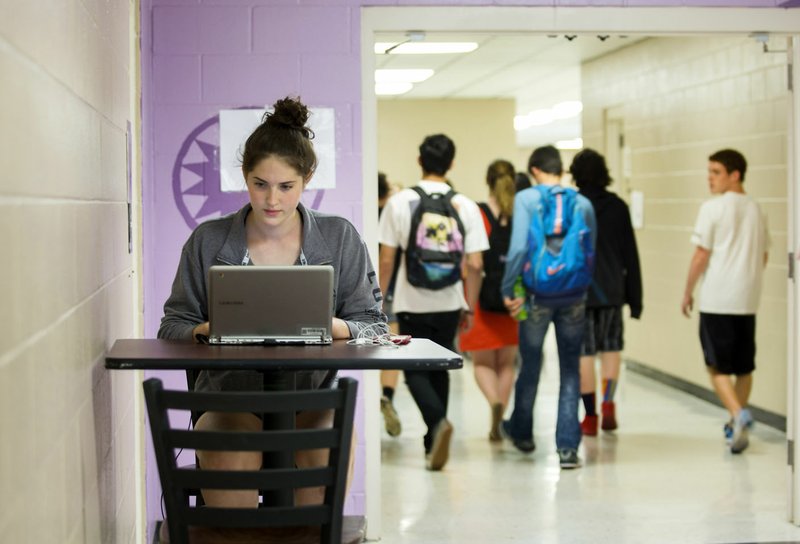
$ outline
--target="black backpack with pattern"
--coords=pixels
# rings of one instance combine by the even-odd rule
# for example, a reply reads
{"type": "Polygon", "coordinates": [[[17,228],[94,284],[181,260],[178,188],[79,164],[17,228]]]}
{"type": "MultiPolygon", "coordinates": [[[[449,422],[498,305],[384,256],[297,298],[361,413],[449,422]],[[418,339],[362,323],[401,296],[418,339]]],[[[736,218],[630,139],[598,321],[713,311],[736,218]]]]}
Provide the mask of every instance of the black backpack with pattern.
{"type": "Polygon", "coordinates": [[[406,256],[407,277],[410,284],[415,287],[436,290],[455,284],[461,279],[461,266],[464,255],[464,226],[452,202],[455,192],[450,190],[446,193],[434,193],[429,195],[419,187],[412,187],[420,195],[420,202],[412,213],[406,256]]]}

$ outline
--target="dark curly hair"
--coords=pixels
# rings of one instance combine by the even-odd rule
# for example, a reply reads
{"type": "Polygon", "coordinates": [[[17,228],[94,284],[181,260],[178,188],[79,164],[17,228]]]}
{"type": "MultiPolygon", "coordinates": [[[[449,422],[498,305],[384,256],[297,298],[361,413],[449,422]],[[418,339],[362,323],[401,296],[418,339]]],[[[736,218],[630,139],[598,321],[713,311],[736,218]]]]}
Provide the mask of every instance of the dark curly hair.
{"type": "Polygon", "coordinates": [[[313,131],[306,125],[310,114],[307,106],[302,103],[298,97],[287,97],[277,101],[273,106],[272,111],[265,113],[261,123],[247,139],[242,156],[242,169],[245,175],[252,171],[261,160],[271,156],[279,157],[300,174],[306,181],[312,176],[317,166],[317,158],[311,142],[314,136],[313,131]]]}
{"type": "Polygon", "coordinates": [[[611,184],[612,181],[603,155],[590,148],[586,148],[575,155],[571,164],[569,171],[579,189],[590,187],[604,188],[611,184]]]}

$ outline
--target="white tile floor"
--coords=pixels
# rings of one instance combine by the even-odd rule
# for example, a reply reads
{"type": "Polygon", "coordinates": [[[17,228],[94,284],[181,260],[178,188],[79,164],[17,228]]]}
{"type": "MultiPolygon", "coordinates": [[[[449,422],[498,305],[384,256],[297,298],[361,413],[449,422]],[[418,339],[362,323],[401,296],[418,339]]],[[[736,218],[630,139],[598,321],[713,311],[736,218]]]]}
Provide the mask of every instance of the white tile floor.
{"type": "Polygon", "coordinates": [[[585,466],[573,471],[560,471],[554,445],[555,412],[558,376],[555,356],[547,355],[536,406],[535,435],[537,450],[529,456],[520,453],[507,443],[497,447],[488,441],[489,408],[474,382],[470,361],[461,371],[452,371],[449,416],[455,427],[450,460],[442,473],[425,471],[422,445],[423,421],[403,383],[394,400],[403,424],[402,436],[393,439],[384,433],[382,440],[383,516],[383,544],[418,543],[430,544],[515,542],[538,543],[703,543],[800,542],[800,529],[786,521],[788,475],[785,434],[758,423],[751,434],[751,445],[743,455],[733,456],[725,448],[721,429],[726,415],[722,409],[624,369],[617,395],[619,430],[584,440],[579,451],[585,466]]]}

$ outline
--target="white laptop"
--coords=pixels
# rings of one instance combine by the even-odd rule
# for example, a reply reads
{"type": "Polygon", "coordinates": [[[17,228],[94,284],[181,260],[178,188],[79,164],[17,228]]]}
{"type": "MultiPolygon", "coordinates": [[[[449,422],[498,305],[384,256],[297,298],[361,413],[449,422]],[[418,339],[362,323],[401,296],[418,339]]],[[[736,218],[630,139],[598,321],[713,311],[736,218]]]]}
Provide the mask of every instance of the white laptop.
{"type": "Polygon", "coordinates": [[[333,268],[329,266],[212,266],[209,271],[209,316],[210,326],[209,343],[221,345],[266,344],[330,344],[332,340],[333,290],[333,268]]]}

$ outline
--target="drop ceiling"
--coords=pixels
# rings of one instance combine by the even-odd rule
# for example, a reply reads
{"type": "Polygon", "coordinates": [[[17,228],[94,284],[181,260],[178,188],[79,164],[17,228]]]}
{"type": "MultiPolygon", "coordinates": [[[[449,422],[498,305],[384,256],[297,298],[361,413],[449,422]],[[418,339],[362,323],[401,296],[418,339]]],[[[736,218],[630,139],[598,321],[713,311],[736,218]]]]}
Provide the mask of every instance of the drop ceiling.
{"type": "MultiPolygon", "coordinates": [[[[516,114],[523,115],[537,109],[549,108],[562,101],[581,99],[580,84],[580,67],[582,63],[639,41],[641,37],[627,37],[615,35],[601,36],[586,34],[570,35],[571,40],[563,34],[553,35],[526,33],[473,33],[425,32],[425,42],[471,41],[480,44],[477,50],[464,54],[414,55],[376,54],[376,69],[430,68],[436,71],[432,77],[420,83],[416,83],[411,91],[402,95],[378,97],[382,100],[447,99],[513,99],[516,103],[516,114]]],[[[579,116],[518,132],[518,145],[526,147],[579,137],[581,132],[579,116]]],[[[376,33],[375,42],[397,43],[408,39],[404,33],[376,33]]]]}

